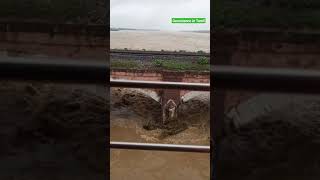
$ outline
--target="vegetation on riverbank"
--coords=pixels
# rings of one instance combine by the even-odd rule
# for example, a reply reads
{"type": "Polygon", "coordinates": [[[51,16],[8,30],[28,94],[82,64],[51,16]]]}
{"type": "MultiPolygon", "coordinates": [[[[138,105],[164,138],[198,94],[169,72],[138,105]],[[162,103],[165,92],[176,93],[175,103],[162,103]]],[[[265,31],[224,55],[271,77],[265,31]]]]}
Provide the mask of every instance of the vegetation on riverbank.
{"type": "Polygon", "coordinates": [[[320,1],[314,0],[263,0],[242,0],[238,1],[230,0],[218,0],[214,2],[213,10],[214,24],[214,29],[229,28],[274,28],[297,29],[320,29],[320,1]]]}
{"type": "Polygon", "coordinates": [[[140,69],[144,66],[135,61],[111,61],[111,68],[117,69],[118,68],[134,69],[140,69]]]}
{"type": "Polygon", "coordinates": [[[205,71],[209,71],[209,62],[205,63],[203,63],[200,59],[200,61],[189,63],[191,62],[183,62],[167,60],[156,60],[153,62],[153,66],[158,69],[175,70],[181,71],[186,70],[194,70],[205,71]]]}
{"type": "Polygon", "coordinates": [[[209,71],[210,67],[209,58],[204,57],[200,57],[198,60],[190,62],[174,60],[166,60],[156,59],[151,62],[147,64],[144,64],[137,61],[122,60],[120,61],[111,61],[111,69],[148,69],[163,70],[184,71],[209,71]]]}

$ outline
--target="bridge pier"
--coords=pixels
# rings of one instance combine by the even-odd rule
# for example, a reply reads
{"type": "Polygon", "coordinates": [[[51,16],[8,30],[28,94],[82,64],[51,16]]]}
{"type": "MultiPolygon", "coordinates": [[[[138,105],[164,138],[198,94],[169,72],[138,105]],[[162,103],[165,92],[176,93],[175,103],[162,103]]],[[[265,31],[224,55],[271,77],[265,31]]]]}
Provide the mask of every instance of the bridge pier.
{"type": "MultiPolygon", "coordinates": [[[[171,120],[173,120],[177,118],[177,107],[179,104],[181,100],[181,90],[179,89],[164,89],[160,91],[160,101],[162,109],[162,117],[163,123],[165,123],[171,120]]],[[[166,73],[162,73],[162,77],[163,81],[178,82],[182,82],[183,80],[183,76],[181,73],[173,72],[164,72],[166,73]]]]}
{"type": "Polygon", "coordinates": [[[165,89],[167,90],[162,90],[162,92],[160,94],[160,101],[162,109],[162,117],[163,123],[164,123],[168,122],[171,118],[168,117],[172,116],[177,117],[176,114],[177,114],[176,110],[178,105],[179,105],[181,97],[180,96],[180,90],[175,90],[169,89],[171,90],[165,89]],[[170,113],[170,108],[173,112],[170,113]]]}

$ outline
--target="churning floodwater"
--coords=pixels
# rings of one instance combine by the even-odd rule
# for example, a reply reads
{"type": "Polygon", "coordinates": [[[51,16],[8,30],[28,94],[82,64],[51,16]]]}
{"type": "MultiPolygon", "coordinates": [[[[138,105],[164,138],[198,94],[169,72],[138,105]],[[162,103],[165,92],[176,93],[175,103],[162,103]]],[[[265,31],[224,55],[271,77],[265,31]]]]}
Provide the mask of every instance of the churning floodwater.
{"type": "MultiPolygon", "coordinates": [[[[111,180],[130,180],[134,179],[145,180],[208,180],[210,171],[210,154],[198,153],[188,153],[156,151],[128,150],[111,150],[111,180]]],[[[150,131],[143,129],[141,122],[145,122],[145,119],[129,109],[124,107],[121,108],[111,108],[111,130],[110,128],[111,141],[143,142],[152,143],[186,144],[199,145],[209,145],[209,135],[208,124],[204,124],[208,127],[203,128],[203,121],[199,120],[200,125],[191,126],[183,132],[161,139],[158,138],[160,129],[150,131]]],[[[201,97],[201,95],[194,93],[190,93],[188,97],[185,97],[186,100],[190,99],[194,96],[201,97]]],[[[205,94],[206,98],[209,94],[205,94]]],[[[205,100],[209,103],[208,99],[205,100]]]]}

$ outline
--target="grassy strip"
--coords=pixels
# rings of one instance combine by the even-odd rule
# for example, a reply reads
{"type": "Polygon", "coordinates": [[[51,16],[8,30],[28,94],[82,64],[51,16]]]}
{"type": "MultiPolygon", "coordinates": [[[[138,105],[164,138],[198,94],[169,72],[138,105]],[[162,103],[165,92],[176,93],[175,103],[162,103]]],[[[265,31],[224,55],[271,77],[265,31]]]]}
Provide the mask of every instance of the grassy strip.
{"type": "Polygon", "coordinates": [[[123,69],[121,68],[128,69],[148,69],[163,70],[184,71],[190,70],[197,71],[209,71],[210,69],[209,60],[206,58],[200,58],[198,61],[194,62],[184,62],[169,60],[156,60],[152,61],[150,65],[144,65],[139,63],[135,61],[124,61],[126,60],[120,61],[111,61],[111,69],[123,69]]]}
{"type": "Polygon", "coordinates": [[[123,68],[130,69],[142,69],[143,66],[140,64],[134,61],[111,61],[111,69],[123,68]]]}
{"type": "Polygon", "coordinates": [[[210,66],[208,64],[204,64],[188,63],[179,62],[167,61],[163,61],[163,64],[160,66],[154,66],[161,69],[172,70],[182,71],[189,70],[205,71],[209,71],[210,70],[210,66]]]}
{"type": "Polygon", "coordinates": [[[235,28],[239,27],[244,28],[255,28],[259,27],[278,28],[303,29],[320,29],[320,1],[316,0],[265,0],[241,0],[237,1],[231,0],[216,0],[213,7],[214,26],[216,29],[225,28],[235,28]]]}

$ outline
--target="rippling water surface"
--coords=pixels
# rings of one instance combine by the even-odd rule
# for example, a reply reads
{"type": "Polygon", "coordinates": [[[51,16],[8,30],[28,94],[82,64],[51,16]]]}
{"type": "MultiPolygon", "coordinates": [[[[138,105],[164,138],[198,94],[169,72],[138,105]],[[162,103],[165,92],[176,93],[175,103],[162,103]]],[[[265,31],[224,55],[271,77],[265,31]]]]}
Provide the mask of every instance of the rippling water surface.
{"type": "Polygon", "coordinates": [[[110,43],[111,49],[122,49],[126,48],[136,50],[143,50],[141,49],[160,51],[161,49],[171,51],[175,51],[183,50],[192,52],[201,50],[206,52],[210,52],[210,33],[183,32],[169,31],[130,31],[125,30],[121,31],[110,31],[110,43]]]}

